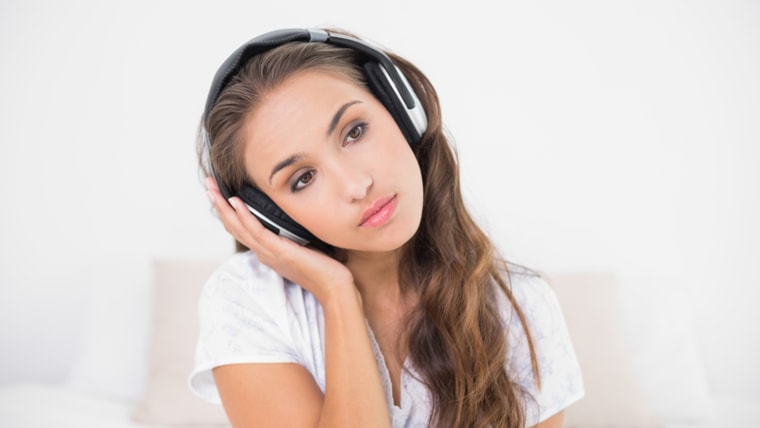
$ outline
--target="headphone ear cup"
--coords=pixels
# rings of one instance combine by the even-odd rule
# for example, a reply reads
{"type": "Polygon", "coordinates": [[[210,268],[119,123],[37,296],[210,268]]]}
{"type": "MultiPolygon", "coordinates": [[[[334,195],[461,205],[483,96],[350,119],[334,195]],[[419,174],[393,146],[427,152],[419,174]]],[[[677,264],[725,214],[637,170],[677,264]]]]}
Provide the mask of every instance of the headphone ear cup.
{"type": "Polygon", "coordinates": [[[306,229],[291,218],[283,211],[265,194],[259,190],[248,184],[244,184],[237,195],[248,205],[252,212],[261,222],[266,227],[270,230],[279,235],[291,235],[301,239],[303,245],[308,244],[318,248],[328,245],[323,243],[306,229]]]}
{"type": "Polygon", "coordinates": [[[420,140],[421,136],[412,120],[406,110],[403,100],[399,99],[394,84],[389,79],[387,74],[383,69],[381,64],[374,62],[367,62],[363,66],[369,87],[395,120],[407,140],[411,144],[415,144],[420,140]]]}

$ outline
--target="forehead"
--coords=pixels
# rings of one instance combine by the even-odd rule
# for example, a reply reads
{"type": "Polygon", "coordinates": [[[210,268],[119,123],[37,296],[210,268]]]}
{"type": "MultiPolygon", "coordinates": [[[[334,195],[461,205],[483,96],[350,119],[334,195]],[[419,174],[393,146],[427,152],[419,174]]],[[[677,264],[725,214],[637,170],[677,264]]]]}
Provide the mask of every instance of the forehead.
{"type": "Polygon", "coordinates": [[[281,161],[282,157],[309,151],[310,146],[328,138],[327,131],[336,112],[347,102],[358,101],[360,106],[377,108],[380,104],[366,88],[343,76],[320,71],[307,71],[294,74],[268,93],[257,107],[246,116],[243,131],[245,161],[247,170],[254,178],[261,177],[261,170],[270,168],[275,163],[281,161]]]}

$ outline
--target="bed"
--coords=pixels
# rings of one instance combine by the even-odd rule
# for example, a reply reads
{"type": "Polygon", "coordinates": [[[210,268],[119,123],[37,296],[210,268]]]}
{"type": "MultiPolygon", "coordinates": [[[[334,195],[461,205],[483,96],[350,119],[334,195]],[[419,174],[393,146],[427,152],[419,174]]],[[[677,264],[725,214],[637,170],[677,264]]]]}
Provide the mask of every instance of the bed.
{"type": "MultiPolygon", "coordinates": [[[[192,394],[186,386],[186,378],[191,368],[196,328],[196,300],[204,281],[219,262],[214,260],[158,260],[153,263],[152,282],[146,287],[150,292],[134,287],[100,293],[90,303],[98,309],[90,313],[81,354],[65,382],[37,382],[21,381],[0,385],[0,427],[32,427],[123,428],[150,427],[223,427],[228,425],[220,406],[203,402],[192,394]]],[[[760,427],[760,403],[746,397],[717,396],[712,393],[695,344],[688,311],[679,303],[675,293],[650,300],[650,287],[662,288],[657,279],[643,276],[622,278],[607,272],[566,272],[547,275],[562,305],[583,371],[587,396],[567,410],[567,428],[590,428],[751,428],[760,427]]]]}

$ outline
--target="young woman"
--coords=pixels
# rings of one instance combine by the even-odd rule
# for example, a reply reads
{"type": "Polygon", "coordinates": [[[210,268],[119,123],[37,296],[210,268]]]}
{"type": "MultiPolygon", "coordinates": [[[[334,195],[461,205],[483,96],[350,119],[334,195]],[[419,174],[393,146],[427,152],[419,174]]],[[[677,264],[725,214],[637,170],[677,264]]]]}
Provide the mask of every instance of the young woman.
{"type": "Polygon", "coordinates": [[[234,52],[219,70],[213,82],[202,123],[199,151],[206,176],[209,196],[227,231],[245,248],[220,267],[208,281],[200,301],[201,328],[191,386],[199,396],[222,403],[233,427],[561,427],[565,408],[583,395],[580,372],[555,295],[538,275],[500,260],[489,240],[467,212],[461,195],[456,157],[444,133],[436,91],[426,77],[408,61],[343,32],[319,30],[282,30],[261,35],[234,52]]]}

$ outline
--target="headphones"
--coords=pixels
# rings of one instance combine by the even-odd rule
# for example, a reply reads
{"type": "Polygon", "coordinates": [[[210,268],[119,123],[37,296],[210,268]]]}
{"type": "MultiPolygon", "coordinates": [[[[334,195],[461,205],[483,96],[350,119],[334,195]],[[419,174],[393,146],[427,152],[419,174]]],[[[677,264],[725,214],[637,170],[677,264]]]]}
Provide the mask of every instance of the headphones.
{"type": "MultiPolygon", "coordinates": [[[[383,51],[357,38],[320,29],[283,29],[268,32],[252,39],[240,47],[227,58],[215,74],[208,95],[203,116],[203,133],[207,150],[210,153],[212,143],[206,131],[206,122],[211,111],[223,90],[251,58],[289,42],[327,43],[352,49],[361,55],[363,63],[362,68],[371,91],[389,112],[410,144],[417,144],[427,128],[427,116],[411,85],[403,74],[383,51]]],[[[279,235],[292,240],[302,245],[307,245],[328,252],[331,246],[318,239],[302,226],[293,220],[264,193],[246,182],[236,194],[221,181],[211,165],[211,170],[218,184],[222,196],[227,200],[233,196],[238,196],[247,206],[250,211],[266,228],[279,235]]]]}

